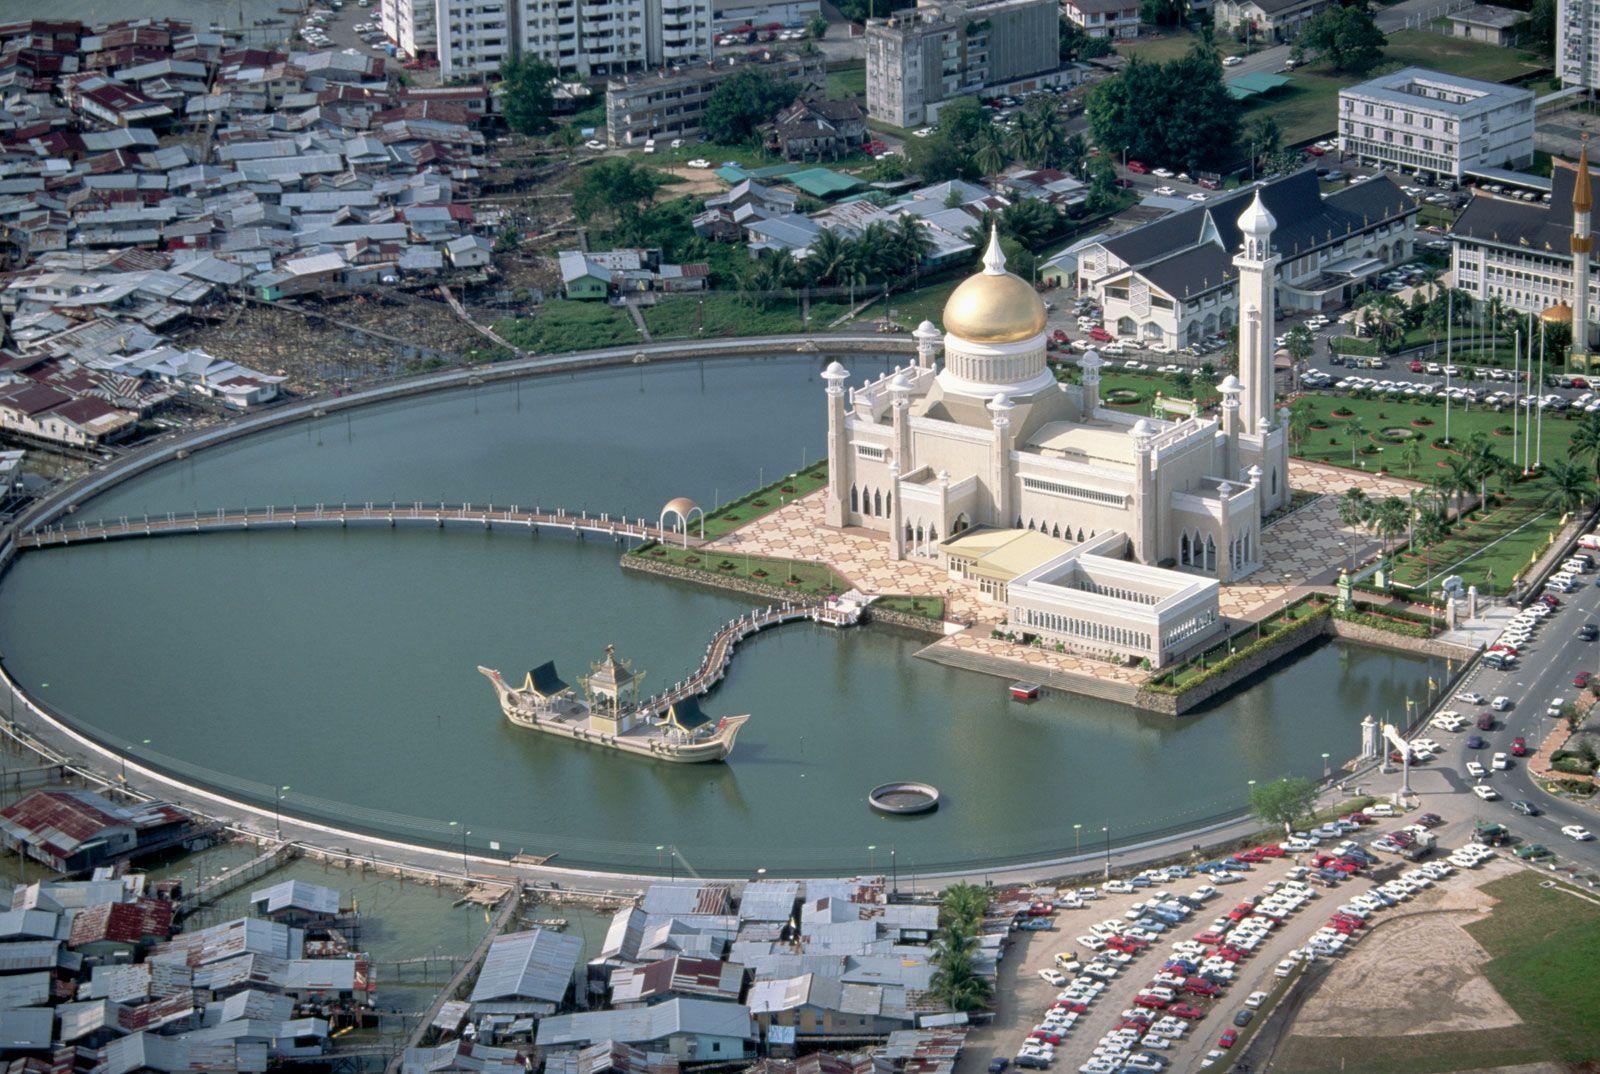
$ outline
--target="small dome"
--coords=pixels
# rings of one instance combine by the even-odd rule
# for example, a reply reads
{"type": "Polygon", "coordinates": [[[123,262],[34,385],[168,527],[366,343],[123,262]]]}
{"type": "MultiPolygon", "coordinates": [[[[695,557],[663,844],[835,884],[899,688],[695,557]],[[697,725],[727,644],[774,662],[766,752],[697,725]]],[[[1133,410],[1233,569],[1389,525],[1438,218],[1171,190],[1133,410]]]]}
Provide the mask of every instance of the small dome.
{"type": "Polygon", "coordinates": [[[1235,375],[1230,373],[1218,384],[1218,390],[1223,394],[1237,394],[1242,393],[1243,388],[1242,384],[1235,375]]]}
{"type": "Polygon", "coordinates": [[[939,335],[937,327],[929,320],[925,320],[917,326],[913,333],[914,337],[925,339],[937,339],[939,335]]]}
{"type": "Polygon", "coordinates": [[[1261,235],[1268,234],[1274,230],[1277,222],[1261,201],[1261,192],[1258,188],[1250,204],[1238,219],[1237,223],[1241,231],[1247,234],[1261,235]]]}
{"type": "Polygon", "coordinates": [[[1541,320],[1547,323],[1571,323],[1573,318],[1573,309],[1563,301],[1544,309],[1540,315],[1541,320]]]}
{"type": "Polygon", "coordinates": [[[836,360],[829,363],[829,365],[823,370],[822,375],[825,379],[838,381],[848,379],[849,372],[836,360]]]}
{"type": "Polygon", "coordinates": [[[945,331],[960,339],[976,343],[1011,343],[1029,339],[1042,333],[1046,325],[1046,312],[1043,301],[1034,289],[1023,279],[1005,270],[1005,261],[995,228],[992,232],[982,271],[968,278],[953,291],[944,308],[943,319],[945,331]]]}
{"type": "Polygon", "coordinates": [[[686,519],[693,512],[699,511],[698,505],[691,499],[687,497],[677,497],[668,502],[663,509],[664,514],[674,513],[686,519]]]}
{"type": "Polygon", "coordinates": [[[1130,435],[1136,439],[1141,439],[1148,438],[1154,435],[1155,429],[1146,418],[1140,418],[1135,424],[1130,431],[1130,435]]]}

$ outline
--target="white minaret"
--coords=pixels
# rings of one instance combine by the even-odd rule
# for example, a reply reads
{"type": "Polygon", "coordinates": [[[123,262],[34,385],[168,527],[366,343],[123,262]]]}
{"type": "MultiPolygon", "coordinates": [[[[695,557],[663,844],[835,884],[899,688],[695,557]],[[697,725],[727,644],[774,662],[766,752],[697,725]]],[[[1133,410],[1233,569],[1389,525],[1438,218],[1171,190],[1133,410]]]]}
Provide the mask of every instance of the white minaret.
{"type": "Polygon", "coordinates": [[[1011,514],[1011,457],[1010,414],[1015,408],[1005,393],[997,393],[986,405],[991,414],[993,431],[991,478],[994,515],[994,525],[1005,529],[1013,525],[1011,514]]]}
{"type": "Polygon", "coordinates": [[[1239,379],[1243,389],[1240,419],[1245,432],[1255,432],[1263,419],[1270,423],[1274,414],[1273,399],[1273,336],[1275,317],[1275,283],[1278,258],[1272,251],[1270,238],[1277,222],[1262,202],[1258,188],[1252,202],[1237,221],[1243,238],[1241,250],[1233,259],[1238,275],[1240,319],[1239,328],[1239,379]]]}
{"type": "Polygon", "coordinates": [[[1589,290],[1591,270],[1590,265],[1592,246],[1591,226],[1592,192],[1587,153],[1587,141],[1581,146],[1572,199],[1573,217],[1571,248],[1573,259],[1572,343],[1573,353],[1581,355],[1588,353],[1590,344],[1589,290]]]}
{"type": "Polygon", "coordinates": [[[842,527],[849,524],[849,502],[850,470],[853,460],[850,455],[845,383],[849,378],[849,372],[835,360],[824,369],[822,376],[826,383],[828,423],[829,486],[825,504],[825,524],[832,527],[842,527]]]}

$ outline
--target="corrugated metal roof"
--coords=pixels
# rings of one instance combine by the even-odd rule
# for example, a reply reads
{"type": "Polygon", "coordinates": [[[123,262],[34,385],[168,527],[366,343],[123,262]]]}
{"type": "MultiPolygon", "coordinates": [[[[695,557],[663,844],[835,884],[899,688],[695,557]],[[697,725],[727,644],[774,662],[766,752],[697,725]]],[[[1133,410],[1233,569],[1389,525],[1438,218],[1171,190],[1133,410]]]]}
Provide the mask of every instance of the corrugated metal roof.
{"type": "Polygon", "coordinates": [[[491,946],[470,998],[474,1002],[515,998],[534,999],[560,1004],[573,980],[582,947],[582,939],[542,928],[529,931],[499,936],[491,946]]]}
{"type": "Polygon", "coordinates": [[[258,914],[272,914],[284,910],[299,910],[321,915],[334,916],[339,915],[341,898],[338,890],[294,879],[251,892],[249,900],[258,914]]]}

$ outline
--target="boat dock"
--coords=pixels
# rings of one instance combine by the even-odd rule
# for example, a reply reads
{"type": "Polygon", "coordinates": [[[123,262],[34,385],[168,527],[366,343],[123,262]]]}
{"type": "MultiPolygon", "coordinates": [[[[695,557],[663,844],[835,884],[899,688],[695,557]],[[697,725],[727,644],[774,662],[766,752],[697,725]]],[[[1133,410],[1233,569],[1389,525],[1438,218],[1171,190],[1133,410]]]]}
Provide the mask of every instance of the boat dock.
{"type": "Polygon", "coordinates": [[[177,901],[176,912],[180,918],[249,884],[282,866],[298,854],[293,843],[283,842],[275,845],[249,862],[203,882],[194,891],[177,901]]]}

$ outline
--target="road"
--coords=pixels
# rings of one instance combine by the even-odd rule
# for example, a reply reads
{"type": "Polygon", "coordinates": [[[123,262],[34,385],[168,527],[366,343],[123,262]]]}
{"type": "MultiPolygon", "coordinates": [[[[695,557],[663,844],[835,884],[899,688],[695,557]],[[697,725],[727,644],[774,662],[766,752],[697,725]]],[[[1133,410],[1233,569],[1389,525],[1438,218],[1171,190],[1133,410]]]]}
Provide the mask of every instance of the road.
{"type": "MultiPolygon", "coordinates": [[[[1484,750],[1467,750],[1465,742],[1470,732],[1463,732],[1448,751],[1464,784],[1472,782],[1466,774],[1465,762],[1476,759],[1487,768],[1494,752],[1508,752],[1512,739],[1522,735],[1532,751],[1558,724],[1543,713],[1552,699],[1572,700],[1579,691],[1570,683],[1576,671],[1600,669],[1600,642],[1585,642],[1577,636],[1577,629],[1588,621],[1600,624],[1600,587],[1591,573],[1582,589],[1562,599],[1567,603],[1538,630],[1531,645],[1521,651],[1520,665],[1504,673],[1480,665],[1463,680],[1459,690],[1512,698],[1516,706],[1497,720],[1495,730],[1480,733],[1488,744],[1484,750]]],[[[1475,815],[1504,824],[1525,841],[1544,843],[1562,859],[1590,870],[1600,870],[1600,841],[1577,842],[1559,832],[1562,826],[1576,824],[1600,832],[1600,814],[1595,809],[1546,795],[1536,787],[1521,759],[1512,758],[1510,770],[1490,771],[1485,781],[1502,795],[1500,802],[1476,802],[1475,815]],[[1534,818],[1513,812],[1510,801],[1533,801],[1543,812],[1534,818]]],[[[1481,706],[1457,704],[1457,709],[1472,718],[1484,710],[1481,706]]],[[[1424,733],[1441,740],[1447,736],[1432,730],[1424,733]]],[[[1592,716],[1587,725],[1592,730],[1597,724],[1592,716]]]]}

